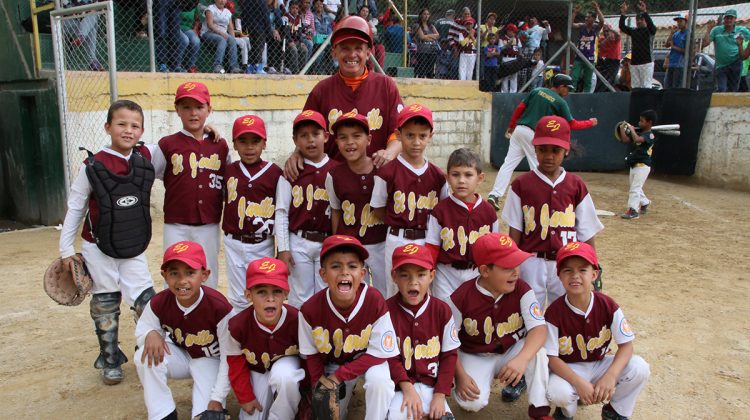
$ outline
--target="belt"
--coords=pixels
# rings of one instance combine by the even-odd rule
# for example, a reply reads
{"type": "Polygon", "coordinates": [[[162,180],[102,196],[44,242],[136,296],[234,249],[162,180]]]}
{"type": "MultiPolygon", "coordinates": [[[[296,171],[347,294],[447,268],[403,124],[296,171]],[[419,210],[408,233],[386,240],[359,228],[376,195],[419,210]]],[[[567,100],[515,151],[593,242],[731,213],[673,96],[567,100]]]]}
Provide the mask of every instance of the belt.
{"type": "Polygon", "coordinates": [[[401,236],[405,239],[413,240],[424,239],[426,238],[426,231],[419,229],[409,229],[389,227],[389,234],[396,236],[401,236]]]}
{"type": "Polygon", "coordinates": [[[541,258],[552,261],[556,261],[557,251],[537,251],[531,253],[536,254],[536,257],[541,258]]]}
{"type": "Polygon", "coordinates": [[[648,166],[644,163],[637,163],[633,164],[633,167],[643,167],[648,166]]]}
{"type": "Polygon", "coordinates": [[[314,231],[308,231],[300,230],[295,232],[298,236],[311,241],[318,242],[322,243],[330,234],[322,232],[314,231]]]}
{"type": "Polygon", "coordinates": [[[463,270],[472,269],[476,267],[473,263],[466,261],[458,261],[450,264],[452,268],[459,270],[463,270]]]}
{"type": "Polygon", "coordinates": [[[265,233],[261,234],[248,234],[244,235],[228,234],[230,238],[238,241],[245,244],[257,244],[262,242],[269,238],[269,235],[265,233]]]}

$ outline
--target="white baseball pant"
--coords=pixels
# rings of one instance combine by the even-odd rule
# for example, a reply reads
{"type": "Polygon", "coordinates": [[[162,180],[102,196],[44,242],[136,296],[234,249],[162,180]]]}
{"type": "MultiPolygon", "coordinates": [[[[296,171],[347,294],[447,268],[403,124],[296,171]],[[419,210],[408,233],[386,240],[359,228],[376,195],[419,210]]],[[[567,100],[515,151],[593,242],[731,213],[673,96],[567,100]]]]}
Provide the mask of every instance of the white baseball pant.
{"type": "Polygon", "coordinates": [[[630,186],[629,191],[628,207],[640,212],[640,206],[642,206],[650,204],[650,200],[646,196],[643,190],[643,187],[649,175],[651,167],[645,165],[643,166],[635,166],[630,168],[629,177],[630,186]]]}
{"type": "Polygon", "coordinates": [[[652,86],[654,63],[650,61],[650,63],[638,65],[630,65],[631,77],[631,88],[646,88],[650,89],[652,86]]]}
{"type": "Polygon", "coordinates": [[[510,183],[511,176],[524,157],[526,157],[530,168],[537,168],[538,162],[532,142],[534,134],[534,130],[526,126],[518,125],[514,130],[509,141],[509,148],[503,164],[499,170],[494,183],[493,188],[490,194],[499,197],[503,197],[510,183]]]}
{"type": "Polygon", "coordinates": [[[476,268],[468,269],[457,269],[448,264],[438,263],[436,267],[436,274],[435,279],[432,285],[432,295],[444,301],[448,300],[453,292],[466,281],[474,279],[478,276],[478,271],[476,268]]]}
{"type": "Polygon", "coordinates": [[[299,389],[299,383],[305,376],[305,372],[300,365],[300,359],[295,356],[281,358],[275,361],[270,370],[262,374],[254,371],[250,373],[254,393],[263,410],[251,415],[240,409],[239,419],[244,420],[279,420],[292,419],[296,416],[301,396],[299,389]]]}
{"type": "Polygon", "coordinates": [[[537,300],[542,307],[548,306],[558,298],[565,294],[565,290],[557,274],[556,262],[542,258],[533,256],[524,261],[520,267],[520,278],[524,280],[533,290],[537,300]]]}
{"type": "MultiPolygon", "coordinates": [[[[522,339],[516,343],[503,354],[496,354],[488,353],[474,354],[458,351],[460,360],[464,369],[476,383],[480,391],[479,397],[472,401],[465,401],[459,398],[454,388],[453,396],[460,407],[468,411],[477,412],[488,405],[492,383],[504,366],[521,352],[525,341],[522,339]]],[[[527,383],[529,404],[538,407],[548,406],[546,391],[549,372],[546,353],[542,347],[537,353],[535,358],[530,361],[525,372],[525,379],[527,383]]]]}
{"type": "MultiPolygon", "coordinates": [[[[365,406],[365,420],[380,420],[385,419],[388,412],[388,408],[395,393],[395,383],[391,380],[390,371],[387,362],[370,367],[364,374],[365,406]]],[[[340,419],[345,420],[348,410],[348,406],[352,396],[352,392],[359,378],[355,378],[345,382],[346,386],[346,394],[343,400],[340,401],[341,413],[340,419]]],[[[325,367],[325,375],[332,375],[340,365],[330,364],[325,367]]]]}
{"type": "Polygon", "coordinates": [[[388,290],[388,284],[390,281],[390,272],[387,276],[385,270],[385,241],[379,243],[364,245],[368,252],[369,256],[366,262],[372,277],[372,285],[385,296],[388,290]]]}
{"type": "Polygon", "coordinates": [[[250,306],[244,295],[246,287],[246,273],[248,265],[253,261],[261,258],[273,256],[275,250],[273,236],[260,243],[256,244],[246,244],[232,238],[228,235],[224,235],[224,245],[228,282],[228,292],[227,296],[229,301],[237,312],[238,312],[250,306]]]}
{"type": "MultiPolygon", "coordinates": [[[[621,373],[617,380],[615,391],[610,402],[615,411],[622,416],[628,417],[632,416],[637,397],[646,383],[650,375],[650,368],[647,362],[637,355],[633,355],[628,363],[621,373]]],[[[566,417],[574,417],[576,413],[579,397],[574,387],[564,379],[552,372],[549,379],[547,394],[550,404],[560,407],[566,417]]],[[[567,364],[575,373],[593,384],[603,376],[614,360],[614,356],[606,356],[603,360],[592,362],[571,363],[567,364]]]]}
{"type": "Polygon", "coordinates": [[[468,53],[460,53],[459,58],[459,80],[473,80],[473,75],[475,67],[477,56],[476,54],[468,53]]]}
{"type": "Polygon", "coordinates": [[[393,281],[391,273],[392,269],[392,256],[395,249],[406,244],[412,243],[424,246],[426,242],[424,238],[415,240],[407,239],[403,238],[403,229],[400,231],[398,236],[388,233],[386,237],[384,257],[385,273],[388,279],[387,284],[387,293],[383,295],[387,299],[398,293],[398,288],[395,282],[393,281]]]}
{"type": "MultiPolygon", "coordinates": [[[[192,419],[207,409],[213,387],[216,381],[219,371],[220,361],[219,357],[205,357],[192,359],[186,351],[167,340],[167,344],[171,354],[166,354],[163,362],[156,366],[148,367],[148,362],[141,362],[143,347],[139,348],[135,353],[134,358],[135,367],[143,387],[144,398],[148,413],[149,420],[159,420],[170,414],[176,407],[172,394],[167,382],[168,379],[185,379],[192,378],[193,382],[192,395],[192,419]]],[[[223,405],[225,401],[220,401],[223,405]]]]}
{"type": "Polygon", "coordinates": [[[218,257],[220,245],[220,228],[219,224],[211,224],[194,226],[181,224],[164,224],[164,250],[176,243],[185,240],[195,242],[199,244],[203,247],[207,263],[211,273],[205,285],[215,289],[218,287],[219,270],[218,257]]]}
{"type": "MultiPolygon", "coordinates": [[[[408,420],[408,412],[405,408],[402,413],[401,408],[404,396],[402,391],[397,391],[392,399],[388,413],[388,420],[408,420]]],[[[434,388],[425,384],[419,382],[414,384],[415,389],[422,401],[422,409],[423,413],[429,413],[430,405],[432,401],[434,390],[434,388]]],[[[445,409],[446,413],[452,413],[446,399],[445,402],[445,409]]]]}
{"type": "Polygon", "coordinates": [[[290,274],[289,278],[290,292],[288,298],[289,304],[297,308],[301,307],[302,304],[316,293],[327,286],[320,277],[320,252],[322,248],[322,243],[308,240],[303,238],[294,232],[290,232],[289,239],[289,244],[291,253],[294,263],[293,267],[289,267],[290,274]]]}
{"type": "Polygon", "coordinates": [[[96,244],[86,241],[82,241],[81,249],[84,261],[93,281],[91,294],[112,293],[121,292],[124,300],[128,306],[133,306],[135,301],[145,289],[153,287],[153,281],[149,271],[145,253],[129,259],[116,259],[108,256],[99,249],[96,244]]]}

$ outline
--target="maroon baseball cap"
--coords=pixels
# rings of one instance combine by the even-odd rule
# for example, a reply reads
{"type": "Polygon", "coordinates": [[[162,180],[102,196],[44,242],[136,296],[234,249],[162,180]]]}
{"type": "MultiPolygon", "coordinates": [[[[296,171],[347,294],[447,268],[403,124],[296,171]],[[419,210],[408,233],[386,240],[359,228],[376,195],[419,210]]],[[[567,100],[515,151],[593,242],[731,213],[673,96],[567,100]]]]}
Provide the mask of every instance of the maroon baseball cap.
{"type": "Polygon", "coordinates": [[[568,123],[564,118],[557,116],[545,116],[539,120],[536,126],[534,136],[532,143],[534,146],[547,145],[552,145],[560,147],[566,150],[570,150],[570,127],[568,123]]]}
{"type": "Polygon", "coordinates": [[[518,32],[518,28],[515,24],[511,23],[507,25],[504,28],[506,31],[518,32]]]}
{"type": "Polygon", "coordinates": [[[570,242],[558,250],[556,258],[557,272],[559,274],[562,263],[566,258],[577,256],[583,258],[597,269],[599,269],[598,258],[595,249],[589,244],[582,242],[570,242]]]}
{"type": "Polygon", "coordinates": [[[238,118],[235,120],[232,131],[232,138],[236,139],[243,134],[248,133],[256,134],[263,139],[267,138],[264,121],[260,117],[253,115],[247,115],[238,118]]]}
{"type": "Polygon", "coordinates": [[[472,247],[472,253],[474,262],[477,267],[492,264],[507,269],[515,268],[532,255],[519,249],[514,241],[507,235],[499,233],[489,233],[478,238],[472,247]]]}
{"type": "Polygon", "coordinates": [[[288,278],[289,274],[287,266],[283,261],[274,258],[266,257],[250,262],[246,272],[246,288],[250,289],[255,286],[262,285],[269,285],[278,287],[289,292],[289,287],[288,278]]]}
{"type": "Polygon", "coordinates": [[[325,117],[320,113],[316,111],[312,110],[304,110],[296,116],[293,122],[293,128],[296,128],[298,124],[303,122],[308,121],[315,123],[321,127],[324,131],[327,129],[327,125],[325,117]]]}
{"type": "Polygon", "coordinates": [[[369,124],[367,118],[363,115],[353,112],[348,112],[338,117],[336,121],[332,124],[331,129],[331,133],[335,134],[338,127],[343,123],[349,121],[356,123],[365,129],[365,133],[369,133],[369,124]]]}
{"type": "Polygon", "coordinates": [[[210,97],[208,89],[205,84],[198,82],[186,82],[179,86],[176,92],[175,99],[175,103],[184,98],[192,98],[202,103],[210,105],[210,97]]]}
{"type": "Polygon", "coordinates": [[[372,30],[365,19],[357,15],[351,15],[345,17],[335,25],[333,33],[332,32],[331,46],[334,47],[341,42],[352,39],[367,43],[371,49],[373,45],[372,34],[372,30]]]}
{"type": "Polygon", "coordinates": [[[366,260],[369,256],[367,249],[354,237],[346,235],[333,235],[328,237],[323,241],[320,256],[321,260],[323,260],[325,255],[337,248],[344,247],[349,247],[356,251],[362,260],[366,260]]]}
{"type": "Polygon", "coordinates": [[[186,264],[192,269],[205,268],[207,267],[206,259],[204,251],[201,245],[197,243],[188,241],[181,241],[168,247],[164,254],[161,270],[165,269],[169,262],[174,261],[180,261],[186,264]]]}
{"type": "Polygon", "coordinates": [[[433,253],[427,248],[428,247],[412,243],[410,243],[403,246],[397,247],[392,254],[392,269],[395,270],[404,265],[409,264],[413,264],[426,269],[431,270],[435,269],[433,253]]]}
{"type": "Polygon", "coordinates": [[[407,105],[398,115],[397,120],[397,127],[400,129],[405,123],[414,118],[419,117],[423,117],[429,122],[430,128],[434,130],[434,126],[432,113],[430,109],[425,106],[417,104],[407,105]]]}

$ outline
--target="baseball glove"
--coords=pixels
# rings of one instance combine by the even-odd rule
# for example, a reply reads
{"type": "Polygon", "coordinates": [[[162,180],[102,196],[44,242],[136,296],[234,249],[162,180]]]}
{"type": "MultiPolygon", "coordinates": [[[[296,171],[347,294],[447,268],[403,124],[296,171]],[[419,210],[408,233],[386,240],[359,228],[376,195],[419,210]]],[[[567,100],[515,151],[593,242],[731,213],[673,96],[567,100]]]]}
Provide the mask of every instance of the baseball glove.
{"type": "Polygon", "coordinates": [[[337,384],[325,376],[322,376],[313,392],[312,399],[312,403],[313,419],[318,420],[340,420],[340,401],[344,399],[346,393],[345,384],[341,383],[337,384]]]}
{"type": "Polygon", "coordinates": [[[629,143],[631,140],[631,127],[629,123],[625,121],[619,121],[615,126],[614,132],[614,136],[618,142],[623,143],[629,143]],[[620,134],[621,126],[626,135],[623,138],[620,134]]]}
{"type": "Polygon", "coordinates": [[[206,410],[195,417],[198,420],[229,420],[230,418],[226,409],[221,411],[217,410],[206,410]]]}
{"type": "MultiPolygon", "coordinates": [[[[43,286],[45,291],[49,297],[59,304],[69,306],[76,306],[83,302],[86,296],[92,290],[92,282],[84,263],[72,259],[71,270],[66,269],[61,258],[57,258],[50,264],[45,273],[43,281],[43,286]]],[[[82,262],[81,254],[78,255],[82,262]]]]}

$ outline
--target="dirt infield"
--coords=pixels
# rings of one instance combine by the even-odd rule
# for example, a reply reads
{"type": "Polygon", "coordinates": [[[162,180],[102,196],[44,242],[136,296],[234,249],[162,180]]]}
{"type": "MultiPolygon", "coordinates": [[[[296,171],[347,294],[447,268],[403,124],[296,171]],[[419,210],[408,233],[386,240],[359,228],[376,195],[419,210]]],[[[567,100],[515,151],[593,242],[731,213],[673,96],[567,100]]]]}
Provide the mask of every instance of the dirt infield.
{"type": "MultiPolygon", "coordinates": [[[[654,203],[649,214],[631,222],[616,217],[601,217],[606,228],[596,239],[604,271],[604,291],[619,301],[637,335],[634,350],[651,364],[652,376],[636,408],[635,418],[730,418],[744,416],[750,409],[750,337],[748,297],[750,293],[750,243],[743,234],[750,231],[750,194],[703,187],[684,182],[649,178],[645,190],[654,203]]],[[[0,233],[1,268],[5,278],[0,309],[0,328],[7,333],[0,347],[0,392],[5,402],[0,409],[0,418],[13,418],[22,413],[34,418],[138,419],[146,417],[141,388],[132,363],[124,364],[126,379],[120,386],[101,386],[97,371],[92,366],[98,352],[87,302],[76,308],[58,306],[43,293],[41,281],[45,268],[58,253],[59,231],[49,228],[0,233]]],[[[598,208],[620,214],[627,203],[628,174],[584,174],[584,178],[598,208]]],[[[472,415],[455,408],[457,419],[525,418],[525,403],[504,404],[495,388],[491,406],[482,413],[472,415]]],[[[155,215],[154,238],[147,254],[158,290],[162,285],[158,271],[162,241],[161,215],[155,215]]],[[[130,358],[134,351],[133,322],[129,309],[123,306],[121,321],[121,347],[130,358]]],[[[180,418],[188,418],[190,411],[190,381],[172,382],[180,418]]],[[[599,419],[599,406],[580,407],[578,419],[599,419]]],[[[362,418],[362,391],[359,387],[350,419],[362,418]]],[[[228,405],[234,419],[239,408],[233,396],[228,405]]],[[[495,174],[489,173],[482,192],[487,192],[495,174]]],[[[222,264],[220,290],[227,290],[222,264]]]]}

